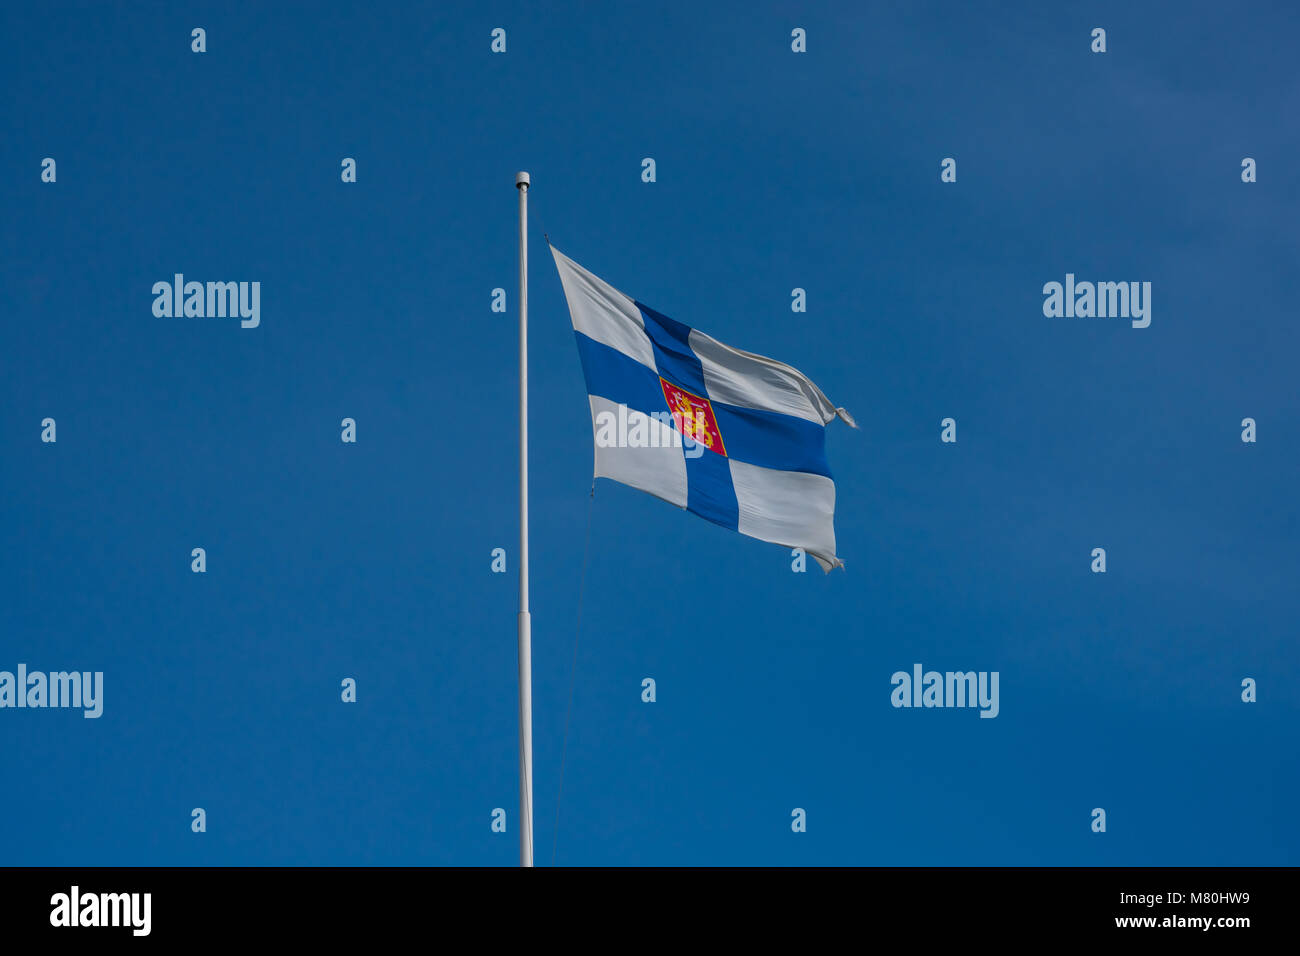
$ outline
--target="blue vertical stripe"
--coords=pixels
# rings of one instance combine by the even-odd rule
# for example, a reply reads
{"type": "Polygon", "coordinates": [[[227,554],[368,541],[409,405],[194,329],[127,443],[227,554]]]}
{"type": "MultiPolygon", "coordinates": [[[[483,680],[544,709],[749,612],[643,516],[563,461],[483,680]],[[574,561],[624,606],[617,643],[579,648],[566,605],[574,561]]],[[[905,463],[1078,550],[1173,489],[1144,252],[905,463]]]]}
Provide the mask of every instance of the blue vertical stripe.
{"type": "Polygon", "coordinates": [[[687,510],[714,523],[734,531],[738,529],[738,506],[728,458],[703,448],[697,458],[685,457],[688,488],[687,510]]]}
{"type": "MultiPolygon", "coordinates": [[[[689,327],[638,302],[637,306],[642,315],[646,332],[652,344],[659,374],[670,383],[701,397],[709,398],[700,361],[689,345],[689,327]]],[[[738,505],[728,459],[704,448],[698,457],[685,456],[688,488],[687,510],[731,530],[738,530],[738,505]]]]}
{"type": "Polygon", "coordinates": [[[699,359],[689,345],[690,328],[638,302],[636,304],[642,315],[647,335],[651,341],[659,374],[670,383],[701,397],[708,397],[701,364],[699,359]]]}

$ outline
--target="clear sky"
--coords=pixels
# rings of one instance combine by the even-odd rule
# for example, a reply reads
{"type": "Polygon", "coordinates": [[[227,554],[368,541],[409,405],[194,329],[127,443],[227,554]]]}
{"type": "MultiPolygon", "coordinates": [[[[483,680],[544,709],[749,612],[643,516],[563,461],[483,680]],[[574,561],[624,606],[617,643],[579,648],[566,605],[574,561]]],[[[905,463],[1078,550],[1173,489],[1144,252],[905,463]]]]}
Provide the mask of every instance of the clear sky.
{"type": "Polygon", "coordinates": [[[516,861],[516,170],[531,171],[533,581],[537,862],[568,864],[1293,864],[1300,862],[1297,435],[1296,24],[1287,4],[502,4],[5,4],[0,17],[0,308],[0,669],[103,671],[105,712],[0,709],[0,862],[23,864],[510,864],[516,861]],[[603,480],[590,501],[591,430],[582,370],[544,230],[562,251],[633,297],[724,342],[795,364],[859,421],[827,429],[842,572],[792,574],[790,555],[603,480]],[[891,707],[892,673],[924,668],[999,672],[1001,713],[891,707]],[[1081,280],[1152,282],[1152,322],[1044,317],[1042,286],[1069,273],[1081,280]],[[262,322],[153,316],[151,286],[180,272],[197,281],[260,281],[262,322]],[[588,509],[591,546],[558,833],[556,804],[588,509]],[[489,572],[494,547],[507,548],[509,574],[489,572]],[[1107,53],[1090,52],[1092,28],[1107,29],[1107,53]],[[340,182],[342,158],[357,159],[357,183],[340,182]],[[508,810],[508,833],[490,831],[494,807],[508,810]],[[1258,161],[1258,183],[1241,182],[1242,158],[1258,161]],[[190,572],[192,548],[206,548],[207,573],[190,572]],[[957,420],[957,443],[940,442],[942,418],[957,420]],[[1241,442],[1242,418],[1257,419],[1258,442],[1241,442]],[[494,287],[507,289],[508,313],[490,311],[494,287]],[[339,441],[343,417],[357,421],[357,443],[339,441]],[[957,159],[957,182],[939,181],[944,157],[957,159]],[[207,53],[191,53],[192,28],[206,29],[207,53]],[[490,52],[493,28],[507,30],[507,53],[490,52]],[[42,158],[57,160],[57,182],[41,183],[42,158]],[[207,810],[207,833],[190,832],[194,807],[207,810]],[[793,288],[807,290],[807,313],[790,311],[793,288]],[[57,420],[57,443],[40,441],[43,418],[57,420]],[[1089,571],[1095,547],[1106,548],[1107,573],[1089,571]],[[792,809],[807,810],[807,833],[791,832],[792,809]],[[807,30],[807,53],[791,52],[793,28],[807,30]]]}

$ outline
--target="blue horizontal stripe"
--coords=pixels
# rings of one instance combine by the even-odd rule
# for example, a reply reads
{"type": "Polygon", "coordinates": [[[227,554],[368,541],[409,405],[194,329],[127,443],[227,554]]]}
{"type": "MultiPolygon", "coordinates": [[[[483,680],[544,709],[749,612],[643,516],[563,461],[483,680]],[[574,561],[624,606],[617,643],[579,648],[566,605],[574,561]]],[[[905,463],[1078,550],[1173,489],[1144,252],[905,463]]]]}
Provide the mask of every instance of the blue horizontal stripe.
{"type": "Polygon", "coordinates": [[[712,406],[728,457],[751,464],[774,469],[805,472],[832,478],[825,452],[825,427],[808,420],[775,412],[731,405],[713,401],[712,406]]]}
{"type": "Polygon", "coordinates": [[[589,393],[646,414],[669,411],[657,374],[640,362],[575,330],[575,335],[589,393]]]}
{"type": "MultiPolygon", "coordinates": [[[[759,466],[782,470],[799,471],[832,477],[826,457],[824,427],[804,419],[769,411],[711,402],[728,457],[759,466]]],[[[589,393],[647,414],[669,411],[656,372],[621,352],[574,331],[589,393]]],[[[684,356],[679,353],[669,360],[678,363],[679,373],[673,383],[706,398],[702,370],[692,374],[684,356]]],[[[693,473],[689,463],[698,460],[687,457],[689,479],[693,473]]],[[[719,457],[706,450],[703,457],[719,457]]],[[[701,506],[711,513],[717,509],[701,506]]]]}

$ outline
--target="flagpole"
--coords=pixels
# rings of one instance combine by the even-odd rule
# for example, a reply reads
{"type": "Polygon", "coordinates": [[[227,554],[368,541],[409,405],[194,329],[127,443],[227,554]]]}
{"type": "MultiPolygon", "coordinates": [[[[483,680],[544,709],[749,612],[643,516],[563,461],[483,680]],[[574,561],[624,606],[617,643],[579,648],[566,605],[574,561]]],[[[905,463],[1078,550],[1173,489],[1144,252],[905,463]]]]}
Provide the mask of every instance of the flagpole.
{"type": "Polygon", "coordinates": [[[526,171],[516,175],[516,187],[519,193],[519,329],[520,489],[520,549],[518,635],[520,804],[520,867],[533,867],[532,703],[531,698],[531,623],[529,605],[528,435],[527,294],[527,194],[531,179],[526,171]]]}

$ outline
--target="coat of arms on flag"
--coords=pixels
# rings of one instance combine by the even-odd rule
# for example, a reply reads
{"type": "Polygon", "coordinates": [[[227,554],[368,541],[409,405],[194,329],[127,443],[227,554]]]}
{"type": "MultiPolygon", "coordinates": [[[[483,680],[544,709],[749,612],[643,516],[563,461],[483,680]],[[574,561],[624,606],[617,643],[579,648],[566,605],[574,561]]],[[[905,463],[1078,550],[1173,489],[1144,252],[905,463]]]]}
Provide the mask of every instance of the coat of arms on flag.
{"type": "Polygon", "coordinates": [[[700,443],[707,449],[725,457],[726,453],[709,400],[689,393],[671,384],[661,377],[660,382],[673,419],[680,433],[692,441],[700,443]]]}

